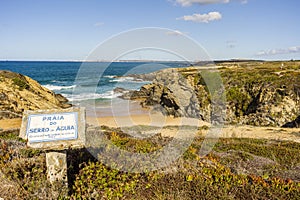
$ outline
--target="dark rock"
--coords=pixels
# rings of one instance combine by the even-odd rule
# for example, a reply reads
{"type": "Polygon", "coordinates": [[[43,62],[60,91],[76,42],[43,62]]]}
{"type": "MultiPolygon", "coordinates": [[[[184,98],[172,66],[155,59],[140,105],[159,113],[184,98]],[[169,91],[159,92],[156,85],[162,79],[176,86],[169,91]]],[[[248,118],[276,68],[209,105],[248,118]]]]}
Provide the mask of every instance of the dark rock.
{"type": "Polygon", "coordinates": [[[115,93],[121,93],[121,94],[129,91],[125,89],[120,87],[116,87],[113,91],[115,93]]]}
{"type": "Polygon", "coordinates": [[[145,86],[142,86],[140,90],[136,91],[130,90],[129,92],[128,90],[124,91],[122,95],[118,98],[121,98],[127,100],[143,100],[147,98],[148,98],[149,94],[148,87],[148,85],[143,85],[145,86]]]}
{"type": "Polygon", "coordinates": [[[69,101],[68,100],[68,99],[63,96],[64,95],[59,94],[55,94],[55,96],[59,101],[64,103],[69,101]]]}
{"type": "Polygon", "coordinates": [[[175,69],[168,69],[157,72],[153,83],[145,85],[138,91],[131,93],[131,99],[143,99],[141,103],[142,107],[147,107],[151,106],[167,115],[171,115],[175,117],[183,117],[202,118],[198,101],[196,94],[193,88],[181,74],[175,69]]]}
{"type": "Polygon", "coordinates": [[[283,125],[282,127],[287,128],[300,128],[300,117],[299,115],[296,119],[283,125]]]}

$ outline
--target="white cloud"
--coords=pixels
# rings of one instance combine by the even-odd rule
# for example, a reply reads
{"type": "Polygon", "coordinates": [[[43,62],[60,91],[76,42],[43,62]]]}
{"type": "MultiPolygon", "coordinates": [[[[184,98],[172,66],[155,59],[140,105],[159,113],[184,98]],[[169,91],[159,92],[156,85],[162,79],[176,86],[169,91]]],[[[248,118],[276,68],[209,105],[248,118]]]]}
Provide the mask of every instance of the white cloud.
{"type": "Polygon", "coordinates": [[[300,46],[294,46],[296,47],[291,47],[284,49],[274,49],[265,51],[261,51],[256,54],[258,56],[269,56],[283,54],[299,53],[300,53],[300,46]]]}
{"type": "MultiPolygon", "coordinates": [[[[194,4],[198,4],[202,5],[211,4],[228,3],[231,1],[229,0],[175,0],[175,4],[178,4],[185,7],[190,6],[194,4]]],[[[247,3],[247,0],[237,0],[239,1],[243,4],[247,3]]]]}
{"type": "Polygon", "coordinates": [[[170,31],[166,32],[166,35],[175,36],[180,36],[185,34],[180,31],[176,30],[173,31],[170,31]]]}
{"type": "Polygon", "coordinates": [[[182,6],[186,7],[187,6],[191,6],[193,4],[203,4],[201,5],[209,4],[224,3],[229,3],[229,0],[176,0],[176,3],[181,5],[182,6]]]}
{"type": "Polygon", "coordinates": [[[208,22],[222,19],[222,15],[218,12],[210,12],[206,14],[199,14],[187,15],[176,19],[178,20],[191,21],[201,23],[208,23],[208,22]]]}
{"type": "Polygon", "coordinates": [[[93,25],[96,27],[98,27],[104,25],[104,23],[102,22],[98,22],[93,25]]]}

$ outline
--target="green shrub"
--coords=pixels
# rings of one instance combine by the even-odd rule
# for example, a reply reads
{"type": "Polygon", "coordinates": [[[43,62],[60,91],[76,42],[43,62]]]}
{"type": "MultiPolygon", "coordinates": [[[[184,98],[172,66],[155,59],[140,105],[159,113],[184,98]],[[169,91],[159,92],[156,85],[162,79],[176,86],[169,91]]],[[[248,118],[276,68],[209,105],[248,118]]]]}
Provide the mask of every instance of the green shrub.
{"type": "Polygon", "coordinates": [[[20,90],[29,89],[30,87],[26,81],[19,78],[13,78],[12,80],[14,84],[18,86],[20,90]]]}
{"type": "Polygon", "coordinates": [[[77,199],[85,199],[94,198],[98,199],[100,198],[113,199],[122,198],[127,195],[134,194],[135,188],[138,184],[140,175],[138,174],[132,174],[124,172],[121,172],[115,169],[108,168],[103,164],[99,162],[94,163],[88,163],[80,172],[76,178],[73,188],[74,192],[73,197],[77,199]]]}
{"type": "Polygon", "coordinates": [[[242,89],[238,87],[232,87],[226,90],[226,98],[229,103],[234,103],[236,110],[235,111],[237,116],[242,116],[247,110],[250,103],[252,99],[250,95],[245,91],[242,91],[242,89]]]}

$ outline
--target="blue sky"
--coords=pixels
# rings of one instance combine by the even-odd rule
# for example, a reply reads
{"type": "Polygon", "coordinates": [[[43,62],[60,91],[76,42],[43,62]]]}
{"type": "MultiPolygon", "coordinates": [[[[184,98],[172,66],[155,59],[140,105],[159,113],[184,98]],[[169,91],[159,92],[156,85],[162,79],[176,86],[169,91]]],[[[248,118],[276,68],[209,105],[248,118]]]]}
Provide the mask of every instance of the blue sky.
{"type": "MultiPolygon", "coordinates": [[[[100,44],[115,35],[133,29],[147,27],[160,27],[175,30],[174,34],[169,34],[170,37],[184,34],[191,38],[201,45],[212,59],[221,59],[244,58],[273,60],[284,59],[300,59],[300,16],[299,11],[300,1],[294,0],[185,0],[51,0],[0,0],[0,60],[83,60],[100,44]]],[[[183,45],[182,49],[187,52],[191,51],[188,46],[183,45]]],[[[145,33],[144,38],[151,37],[145,33]]]]}

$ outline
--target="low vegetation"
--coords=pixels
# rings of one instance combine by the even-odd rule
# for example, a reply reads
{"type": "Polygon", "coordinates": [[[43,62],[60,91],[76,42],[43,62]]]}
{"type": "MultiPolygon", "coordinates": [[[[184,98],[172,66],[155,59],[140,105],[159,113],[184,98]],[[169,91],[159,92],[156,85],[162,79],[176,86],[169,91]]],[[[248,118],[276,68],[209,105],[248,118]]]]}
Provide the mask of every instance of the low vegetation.
{"type": "Polygon", "coordinates": [[[30,87],[26,81],[27,80],[22,80],[21,78],[15,77],[17,78],[13,78],[12,80],[15,85],[18,86],[19,90],[29,89],[30,87]]]}
{"type": "Polygon", "coordinates": [[[211,98],[213,91],[222,91],[221,85],[224,85],[226,99],[227,113],[226,122],[232,124],[242,124],[260,126],[283,126],[287,123],[291,122],[299,116],[299,107],[300,87],[299,83],[300,77],[300,62],[294,61],[288,61],[284,62],[226,62],[217,64],[218,69],[209,70],[204,67],[195,67],[179,69],[180,73],[187,79],[194,88],[205,120],[209,121],[211,98]]]}
{"type": "MultiPolygon", "coordinates": [[[[59,197],[63,199],[221,199],[300,199],[300,178],[299,174],[300,162],[300,144],[292,142],[287,142],[251,139],[220,139],[211,153],[204,157],[199,157],[198,152],[204,139],[198,135],[183,156],[169,166],[162,169],[150,172],[138,173],[123,172],[105,165],[94,158],[85,150],[68,150],[69,195],[59,197]]],[[[0,134],[1,148],[0,164],[3,183],[11,186],[9,195],[0,190],[0,197],[7,199],[52,199],[51,185],[47,182],[45,160],[45,152],[27,148],[24,141],[18,139],[16,131],[0,134]]],[[[163,138],[159,134],[143,140],[130,137],[119,129],[110,129],[103,126],[105,137],[115,145],[127,151],[145,153],[156,151],[168,143],[171,138],[163,138]]]]}

